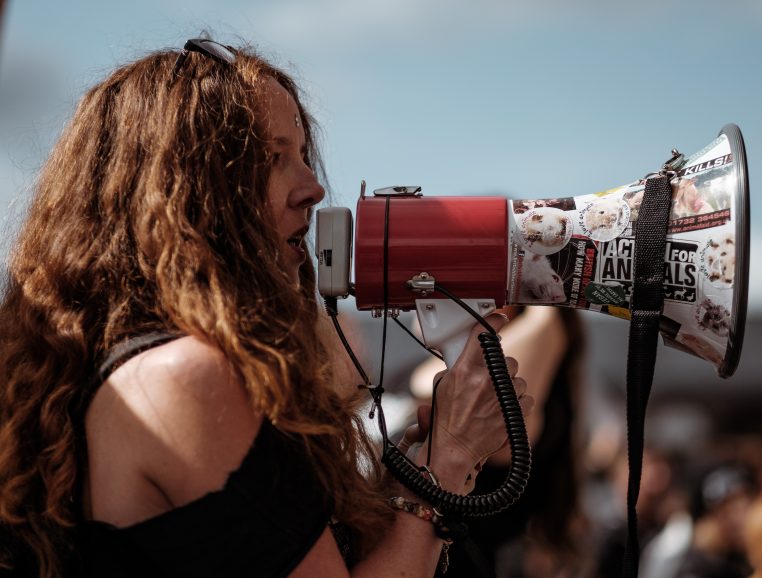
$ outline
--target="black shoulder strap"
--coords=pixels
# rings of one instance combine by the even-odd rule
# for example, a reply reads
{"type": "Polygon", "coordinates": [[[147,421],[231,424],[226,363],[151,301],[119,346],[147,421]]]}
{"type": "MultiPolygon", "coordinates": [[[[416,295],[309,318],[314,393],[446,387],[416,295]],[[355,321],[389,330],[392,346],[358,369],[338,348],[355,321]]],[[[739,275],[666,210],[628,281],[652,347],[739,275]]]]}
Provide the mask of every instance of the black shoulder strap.
{"type": "Polygon", "coordinates": [[[664,258],[666,247],[666,234],[671,205],[671,184],[666,176],[647,178],[644,195],[636,225],[635,243],[634,283],[630,310],[631,316],[627,365],[627,433],[629,470],[627,504],[627,542],[625,551],[623,575],[627,578],[637,577],[640,550],[638,541],[636,507],[640,486],[644,445],[644,428],[646,408],[652,384],[657,348],[657,340],[663,305],[664,258]]]}
{"type": "Polygon", "coordinates": [[[95,394],[103,382],[120,366],[133,357],[149,349],[166,343],[183,336],[177,333],[154,332],[130,338],[120,343],[110,350],[108,354],[97,370],[92,373],[86,387],[82,391],[73,407],[73,416],[74,422],[82,427],[81,435],[84,435],[84,415],[95,394]]]}
{"type": "MultiPolygon", "coordinates": [[[[131,358],[142,352],[183,336],[175,333],[154,332],[125,340],[112,349],[97,371],[93,373],[87,386],[82,392],[72,409],[72,420],[74,425],[77,442],[76,453],[80,476],[83,476],[87,469],[86,435],[85,428],[85,414],[90,403],[101,384],[121,365],[131,358]]],[[[78,482],[75,490],[74,501],[76,505],[73,510],[74,516],[79,523],[83,522],[81,505],[82,499],[83,484],[78,482]]]]}
{"type": "Polygon", "coordinates": [[[116,369],[131,358],[147,350],[164,344],[182,336],[175,333],[154,332],[131,338],[120,343],[112,349],[94,376],[95,383],[99,384],[106,380],[116,369]]]}

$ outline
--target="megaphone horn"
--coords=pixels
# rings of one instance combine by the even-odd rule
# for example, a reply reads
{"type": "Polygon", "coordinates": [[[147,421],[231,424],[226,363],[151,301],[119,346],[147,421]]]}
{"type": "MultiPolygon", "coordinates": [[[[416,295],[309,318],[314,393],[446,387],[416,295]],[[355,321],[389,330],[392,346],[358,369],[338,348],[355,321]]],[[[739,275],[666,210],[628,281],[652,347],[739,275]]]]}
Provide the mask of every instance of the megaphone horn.
{"type": "MultiPolygon", "coordinates": [[[[645,187],[645,178],[621,186],[583,196],[546,199],[508,199],[500,197],[439,197],[422,195],[419,187],[394,187],[366,195],[363,188],[356,211],[354,296],[359,310],[420,310],[423,300],[442,298],[433,282],[479,307],[498,308],[513,304],[562,306],[596,311],[629,320],[633,281],[634,233],[645,187]]],[[[749,196],[745,146],[738,126],[725,125],[714,141],[686,159],[674,150],[669,173],[672,196],[664,259],[663,310],[660,329],[665,344],[712,362],[721,377],[731,377],[739,362],[747,308],[749,253],[749,196]]],[[[339,245],[351,243],[351,216],[326,209],[318,211],[319,290],[325,295],[344,296],[349,292],[349,248],[341,259],[339,245]]]]}

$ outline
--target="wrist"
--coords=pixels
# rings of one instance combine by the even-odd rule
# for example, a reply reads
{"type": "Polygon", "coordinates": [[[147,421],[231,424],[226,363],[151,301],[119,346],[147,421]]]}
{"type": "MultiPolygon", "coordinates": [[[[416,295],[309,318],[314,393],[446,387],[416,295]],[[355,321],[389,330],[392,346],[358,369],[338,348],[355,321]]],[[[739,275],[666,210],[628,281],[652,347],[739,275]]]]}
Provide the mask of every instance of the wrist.
{"type": "Polygon", "coordinates": [[[431,452],[431,462],[427,465],[428,445],[428,440],[423,446],[416,457],[415,463],[420,466],[428,465],[443,489],[456,493],[463,493],[467,489],[472,489],[473,479],[481,460],[475,456],[447,431],[438,428],[435,432],[435,443],[431,452]]]}

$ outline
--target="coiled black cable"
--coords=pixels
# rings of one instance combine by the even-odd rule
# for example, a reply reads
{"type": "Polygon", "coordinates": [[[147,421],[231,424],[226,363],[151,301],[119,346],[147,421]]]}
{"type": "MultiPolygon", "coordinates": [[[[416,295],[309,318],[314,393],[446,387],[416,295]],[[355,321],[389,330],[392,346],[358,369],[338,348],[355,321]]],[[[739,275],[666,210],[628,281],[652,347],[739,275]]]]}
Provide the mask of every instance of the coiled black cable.
{"type": "Polygon", "coordinates": [[[423,476],[418,468],[394,444],[384,443],[382,461],[395,478],[407,488],[446,514],[463,517],[492,515],[508,508],[518,499],[525,489],[529,476],[531,465],[531,452],[521,409],[507,367],[498,336],[493,333],[483,332],[478,336],[484,355],[486,365],[492,381],[505,423],[512,455],[510,470],[501,487],[491,493],[479,495],[462,495],[449,492],[423,476]]]}
{"type": "Polygon", "coordinates": [[[383,442],[381,459],[392,475],[406,487],[449,516],[465,517],[488,516],[507,509],[521,496],[527,484],[531,467],[531,451],[519,401],[516,395],[497,333],[466,304],[443,287],[437,285],[436,290],[448,296],[474,316],[489,330],[481,333],[478,337],[503,417],[512,453],[511,465],[507,476],[500,488],[488,494],[476,495],[461,495],[448,492],[422,475],[420,468],[396,447],[388,438],[380,393],[377,388],[369,386],[370,381],[347,341],[336,318],[337,314],[335,299],[326,298],[326,308],[345,347],[364,381],[363,387],[367,388],[373,397],[383,442]]]}

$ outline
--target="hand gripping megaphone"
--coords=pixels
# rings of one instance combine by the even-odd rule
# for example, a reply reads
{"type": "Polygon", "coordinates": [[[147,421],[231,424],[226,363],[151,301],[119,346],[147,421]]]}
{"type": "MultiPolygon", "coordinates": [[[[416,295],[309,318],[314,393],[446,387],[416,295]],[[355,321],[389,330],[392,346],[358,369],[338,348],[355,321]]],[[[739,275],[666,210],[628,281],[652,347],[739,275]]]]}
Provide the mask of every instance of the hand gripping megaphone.
{"type": "MultiPolygon", "coordinates": [[[[511,304],[560,306],[595,311],[626,319],[630,318],[636,226],[647,181],[643,178],[622,186],[583,196],[547,199],[508,199],[500,197],[441,197],[423,195],[419,187],[390,187],[366,196],[364,186],[357,204],[354,238],[354,283],[350,281],[352,234],[352,218],[348,209],[336,207],[318,210],[316,245],[319,290],[323,296],[344,297],[353,292],[358,309],[393,315],[400,310],[416,310],[426,345],[441,350],[448,365],[458,357],[474,320],[434,287],[443,286],[482,315],[511,304]]],[[[730,377],[738,365],[743,339],[747,305],[749,254],[749,198],[745,148],[739,128],[728,124],[710,144],[687,158],[675,151],[668,167],[672,196],[664,257],[663,310],[659,329],[665,344],[710,361],[721,377],[730,377]]]]}

